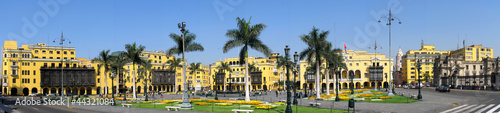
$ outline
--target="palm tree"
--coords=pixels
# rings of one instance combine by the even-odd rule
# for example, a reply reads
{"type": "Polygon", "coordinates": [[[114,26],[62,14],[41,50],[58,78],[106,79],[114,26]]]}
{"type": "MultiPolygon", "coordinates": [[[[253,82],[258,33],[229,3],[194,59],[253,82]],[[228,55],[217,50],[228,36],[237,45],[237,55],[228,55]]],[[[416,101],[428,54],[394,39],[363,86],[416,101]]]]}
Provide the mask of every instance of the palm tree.
{"type": "MultiPolygon", "coordinates": [[[[121,70],[126,70],[122,68],[129,62],[129,60],[124,52],[118,52],[116,53],[120,53],[116,55],[112,54],[111,57],[111,65],[112,69],[115,73],[112,75],[110,75],[110,76],[112,80],[112,87],[114,84],[113,85],[114,78],[115,78],[121,74],[121,70]]],[[[118,84],[116,87],[116,90],[118,90],[119,86],[118,84]]],[[[115,90],[113,90],[113,95],[115,94],[115,90]]],[[[126,100],[126,94],[124,97],[124,100],[126,100]]],[[[114,98],[114,97],[115,96],[111,97],[114,98]]]]}
{"type": "Polygon", "coordinates": [[[249,93],[249,89],[248,74],[248,47],[252,48],[262,53],[267,56],[269,56],[271,52],[271,50],[264,44],[262,42],[258,37],[263,29],[266,27],[264,24],[258,24],[251,26],[250,25],[251,16],[247,23],[247,21],[238,17],[237,19],[237,23],[238,29],[231,29],[227,31],[226,36],[230,38],[225,44],[223,48],[223,53],[227,53],[230,49],[240,46],[243,46],[239,54],[240,59],[240,63],[245,63],[245,88],[245,101],[250,101],[249,93]]]}
{"type": "Polygon", "coordinates": [[[148,97],[147,92],[148,86],[147,84],[150,79],[151,81],[151,76],[154,72],[153,70],[152,72],[152,67],[151,60],[144,60],[141,62],[142,68],[138,69],[139,77],[138,75],[139,80],[142,79],[143,81],[144,87],[145,85],[144,90],[144,94],[146,97],[145,101],[148,101],[148,97]],[[148,76],[148,72],[150,72],[150,73],[148,76]]]}
{"type": "MultiPolygon", "coordinates": [[[[126,44],[125,46],[126,52],[125,54],[128,59],[132,62],[133,66],[133,81],[135,81],[136,81],[136,72],[135,64],[140,64],[142,61],[141,57],[140,59],[140,54],[145,50],[145,46],[139,45],[138,47],[135,42],[132,44],[126,44]]],[[[136,86],[135,82],[134,82],[133,87],[133,98],[136,99],[136,86]]]]}
{"type": "MultiPolygon", "coordinates": [[[[230,68],[228,63],[226,62],[222,62],[221,65],[220,65],[215,68],[219,70],[220,73],[222,70],[225,74],[227,70],[229,72],[229,79],[230,77],[231,79],[231,74],[230,73],[232,73],[232,72],[231,68],[230,68]]],[[[229,84],[229,87],[231,91],[231,84],[229,84]]],[[[226,81],[225,79],[224,82],[226,81]]],[[[225,87],[225,85],[223,86],[225,87]]],[[[225,88],[223,89],[225,90],[225,88]]]]}
{"type": "MultiPolygon", "coordinates": [[[[335,91],[338,95],[338,91],[339,87],[338,84],[338,80],[340,77],[340,75],[336,75],[337,73],[335,72],[340,71],[343,69],[347,70],[347,67],[345,63],[343,62],[344,60],[342,55],[340,55],[342,51],[342,50],[338,48],[333,48],[335,49],[331,49],[328,53],[327,51],[326,59],[328,66],[328,70],[332,70],[334,73],[334,77],[335,75],[336,82],[334,83],[335,87],[334,87],[336,91],[335,91]]],[[[328,84],[327,84],[328,86],[330,85],[328,84]]]]}
{"type": "MultiPolygon", "coordinates": [[[[185,52],[204,51],[204,49],[202,45],[193,41],[196,39],[196,35],[189,32],[189,30],[185,30],[187,31],[183,32],[182,36],[180,36],[174,33],[172,33],[168,36],[178,45],[176,45],[168,50],[167,56],[171,56],[171,55],[175,54],[179,55],[182,54],[183,65],[183,74],[185,75],[185,68],[187,64],[187,62],[184,55],[183,49],[183,47],[185,52]],[[184,37],[184,41],[183,43],[183,39],[184,37]]],[[[184,82],[186,82],[185,78],[184,78],[184,82]]],[[[186,85],[185,87],[187,87],[186,85]]]]}
{"type": "Polygon", "coordinates": [[[107,50],[103,50],[100,52],[98,57],[93,59],[92,62],[100,63],[99,67],[104,67],[105,84],[105,88],[101,88],[104,89],[106,90],[104,91],[107,98],[108,87],[107,84],[107,73],[110,69],[111,60],[110,55],[110,51],[109,49],[107,50]]]}
{"type": "MultiPolygon", "coordinates": [[[[182,67],[181,62],[183,61],[179,58],[175,58],[170,60],[169,60],[165,63],[169,64],[169,70],[173,71],[175,72],[177,69],[177,67],[182,67]]],[[[176,93],[177,91],[178,90],[176,86],[177,86],[177,80],[173,80],[175,81],[174,89],[176,93]]],[[[177,76],[176,73],[174,73],[175,75],[176,76],[177,76]]],[[[175,78],[177,77],[173,77],[175,78]]]]}
{"type": "Polygon", "coordinates": [[[199,63],[191,63],[189,68],[188,66],[189,71],[190,69],[190,74],[192,74],[194,79],[193,85],[193,89],[195,87],[196,83],[196,72],[199,71],[203,71],[205,70],[201,69],[201,63],[197,62],[199,63]]]}
{"type": "Polygon", "coordinates": [[[320,85],[320,74],[319,70],[321,62],[321,58],[324,57],[325,54],[327,50],[324,46],[325,46],[331,43],[327,41],[326,40],[327,36],[329,32],[330,31],[323,31],[320,33],[318,33],[319,29],[316,29],[314,26],[312,30],[308,35],[303,34],[305,35],[300,36],[301,40],[307,44],[308,46],[307,48],[303,50],[300,54],[300,59],[308,58],[307,59],[308,63],[312,63],[314,59],[316,62],[316,81],[315,79],[316,85],[316,94],[316,98],[319,99],[320,97],[320,93],[321,93],[319,89],[320,85]]]}

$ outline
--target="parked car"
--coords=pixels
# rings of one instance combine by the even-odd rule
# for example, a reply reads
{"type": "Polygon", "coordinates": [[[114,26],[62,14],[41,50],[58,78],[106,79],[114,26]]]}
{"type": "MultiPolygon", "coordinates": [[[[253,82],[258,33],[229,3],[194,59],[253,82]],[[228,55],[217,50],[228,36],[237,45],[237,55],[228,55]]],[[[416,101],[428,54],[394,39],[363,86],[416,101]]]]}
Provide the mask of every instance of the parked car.
{"type": "Polygon", "coordinates": [[[36,93],[32,93],[32,94],[27,95],[29,96],[36,96],[38,94],[36,93]]]}
{"type": "Polygon", "coordinates": [[[56,97],[56,94],[48,94],[45,96],[50,97],[56,97]]]}
{"type": "Polygon", "coordinates": [[[404,90],[405,89],[408,89],[409,88],[408,85],[403,85],[404,90]]]}
{"type": "Polygon", "coordinates": [[[450,88],[445,86],[439,86],[438,88],[437,86],[435,90],[441,92],[450,92],[450,88]]]}

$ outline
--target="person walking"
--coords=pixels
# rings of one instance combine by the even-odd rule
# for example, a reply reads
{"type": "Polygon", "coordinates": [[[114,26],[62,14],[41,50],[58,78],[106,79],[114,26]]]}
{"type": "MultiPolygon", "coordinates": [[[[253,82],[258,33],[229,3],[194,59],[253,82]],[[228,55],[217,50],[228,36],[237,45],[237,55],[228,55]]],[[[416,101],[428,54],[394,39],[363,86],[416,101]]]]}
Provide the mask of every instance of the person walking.
{"type": "Polygon", "coordinates": [[[278,97],[278,90],[276,90],[276,91],[275,94],[276,92],[276,97],[278,97]]]}

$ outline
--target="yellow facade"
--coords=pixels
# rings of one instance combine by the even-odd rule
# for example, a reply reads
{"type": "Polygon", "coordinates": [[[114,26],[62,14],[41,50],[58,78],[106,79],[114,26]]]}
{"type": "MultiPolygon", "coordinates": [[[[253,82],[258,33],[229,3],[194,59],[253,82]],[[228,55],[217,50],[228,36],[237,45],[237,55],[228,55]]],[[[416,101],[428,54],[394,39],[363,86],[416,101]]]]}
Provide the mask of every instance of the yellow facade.
{"type": "MultiPolygon", "coordinates": [[[[348,78],[348,73],[353,72],[355,76],[354,75],[353,83],[356,88],[375,88],[375,84],[377,84],[377,88],[388,87],[388,82],[390,73],[389,67],[393,67],[391,66],[395,64],[391,64],[389,58],[386,58],[385,55],[376,53],[368,53],[365,51],[359,51],[347,50],[347,54],[343,53],[341,54],[347,59],[345,62],[348,69],[346,70],[341,70],[341,79],[339,77],[340,89],[344,89],[349,88],[351,82],[349,76],[348,78]],[[374,66],[378,66],[383,66],[383,79],[378,81],[370,80],[370,71],[369,67],[374,66]]],[[[308,78],[307,71],[307,67],[311,66],[305,60],[300,62],[300,89],[315,89],[314,82],[308,81],[305,79],[308,78]]],[[[331,71],[329,71],[329,79],[328,84],[326,78],[321,75],[321,89],[326,89],[326,85],[329,84],[330,91],[334,91],[334,84],[336,81],[334,78],[334,73],[331,71]]],[[[322,74],[326,73],[325,68],[326,64],[324,63],[320,65],[320,70],[322,74]]],[[[314,75],[310,72],[310,77],[316,78],[316,75],[314,75]]]]}
{"type": "MultiPolygon", "coordinates": [[[[251,87],[250,90],[275,90],[279,88],[279,81],[284,79],[283,69],[277,69],[277,58],[278,54],[272,54],[270,58],[262,58],[248,57],[249,65],[254,64],[258,71],[261,72],[262,78],[261,77],[262,84],[257,84],[251,83],[251,87]]],[[[216,85],[214,90],[218,90],[225,91],[229,90],[230,83],[233,90],[244,90],[244,83],[245,69],[245,65],[239,65],[239,56],[235,58],[227,58],[223,61],[217,62],[211,65],[211,71],[213,76],[215,76],[215,72],[220,72],[217,68],[222,63],[228,63],[230,68],[232,69],[232,73],[226,72],[225,71],[224,85],[216,85]]]]}
{"type": "Polygon", "coordinates": [[[441,51],[435,50],[435,46],[431,45],[423,45],[420,50],[411,50],[407,51],[402,60],[403,61],[402,74],[403,84],[408,83],[417,83],[419,75],[421,80],[425,84],[424,78],[424,74],[428,73],[430,79],[434,78],[433,67],[434,69],[434,60],[437,56],[441,55],[448,56],[448,55],[455,56],[461,56],[467,61],[482,61],[483,58],[492,58],[493,54],[493,49],[489,48],[482,47],[482,45],[474,45],[467,47],[462,48],[452,51],[441,51]],[[417,57],[416,59],[422,61],[421,68],[422,68],[418,77],[417,74],[416,62],[415,57],[417,57]]]}
{"type": "Polygon", "coordinates": [[[417,60],[422,60],[421,69],[422,67],[422,69],[419,74],[421,81],[425,82],[423,81],[424,73],[428,73],[431,79],[434,75],[433,70],[434,60],[437,56],[442,55],[448,55],[450,51],[443,51],[435,50],[435,46],[433,45],[423,45],[420,50],[411,50],[407,51],[402,60],[402,74],[403,84],[410,83],[414,82],[416,85],[416,81],[418,81],[417,70],[415,56],[417,57],[417,60]]]}
{"type": "Polygon", "coordinates": [[[482,61],[482,59],[487,58],[493,58],[493,50],[492,48],[488,48],[484,47],[481,45],[470,45],[472,46],[462,48],[454,51],[450,51],[450,53],[452,56],[456,56],[458,55],[462,56],[465,60],[466,61],[482,61]]]}
{"type": "Polygon", "coordinates": [[[83,58],[75,58],[75,48],[71,47],[66,47],[48,46],[44,43],[40,43],[36,45],[23,45],[19,48],[16,41],[5,41],[2,50],[2,58],[4,85],[2,89],[8,95],[25,95],[33,93],[41,93],[43,89],[40,86],[40,67],[60,67],[61,65],[61,61],[64,61],[64,65],[62,65],[64,68],[73,67],[82,67],[82,60],[86,60],[83,58]]]}

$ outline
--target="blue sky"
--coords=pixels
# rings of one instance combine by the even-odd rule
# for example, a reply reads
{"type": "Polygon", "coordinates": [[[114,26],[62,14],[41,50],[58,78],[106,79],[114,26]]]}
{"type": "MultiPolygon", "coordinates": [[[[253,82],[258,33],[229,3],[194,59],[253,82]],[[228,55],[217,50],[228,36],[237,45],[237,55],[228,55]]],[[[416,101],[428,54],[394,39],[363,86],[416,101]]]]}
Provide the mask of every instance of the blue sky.
{"type": "MultiPolygon", "coordinates": [[[[267,25],[259,38],[272,49],[273,53],[284,53],[283,47],[288,44],[292,52],[301,51],[306,48],[306,44],[301,41],[299,36],[307,33],[314,27],[330,32],[327,39],[341,48],[344,41],[349,49],[375,52],[367,47],[373,46],[375,39],[382,49],[377,51],[383,54],[388,54],[388,28],[383,20],[381,24],[377,22],[382,16],[387,15],[390,8],[395,16],[401,20],[403,24],[392,24],[392,57],[396,54],[398,47],[405,51],[419,49],[422,38],[425,44],[436,45],[436,50],[452,50],[457,48],[457,42],[462,48],[462,40],[468,39],[465,45],[478,44],[495,49],[495,57],[499,55],[500,45],[496,44],[499,40],[500,14],[499,1],[487,0],[483,1],[451,0],[434,1],[430,0],[365,0],[345,1],[317,0],[305,1],[293,0],[289,1],[281,0],[193,0],[173,1],[153,0],[143,2],[131,0],[118,1],[76,0],[43,0],[35,1],[13,0],[1,0],[0,5],[0,37],[4,40],[18,40],[18,45],[25,44],[47,43],[52,46],[57,45],[51,42],[59,37],[63,31],[64,36],[72,41],[71,46],[77,49],[77,57],[90,58],[95,58],[100,50],[109,49],[116,51],[124,50],[124,45],[133,42],[146,46],[147,50],[157,51],[166,50],[174,46],[172,40],[167,36],[171,33],[180,34],[177,23],[184,21],[188,24],[186,28],[197,35],[196,41],[204,46],[205,51],[187,53],[188,62],[200,62],[207,65],[225,58],[237,57],[240,48],[236,48],[224,54],[221,48],[228,39],[225,35],[227,30],[236,28],[236,17],[251,19],[251,24],[262,23],[267,25]],[[43,4],[50,4],[47,11],[43,4]]],[[[261,53],[251,50],[248,55],[263,57],[261,53]]]]}

